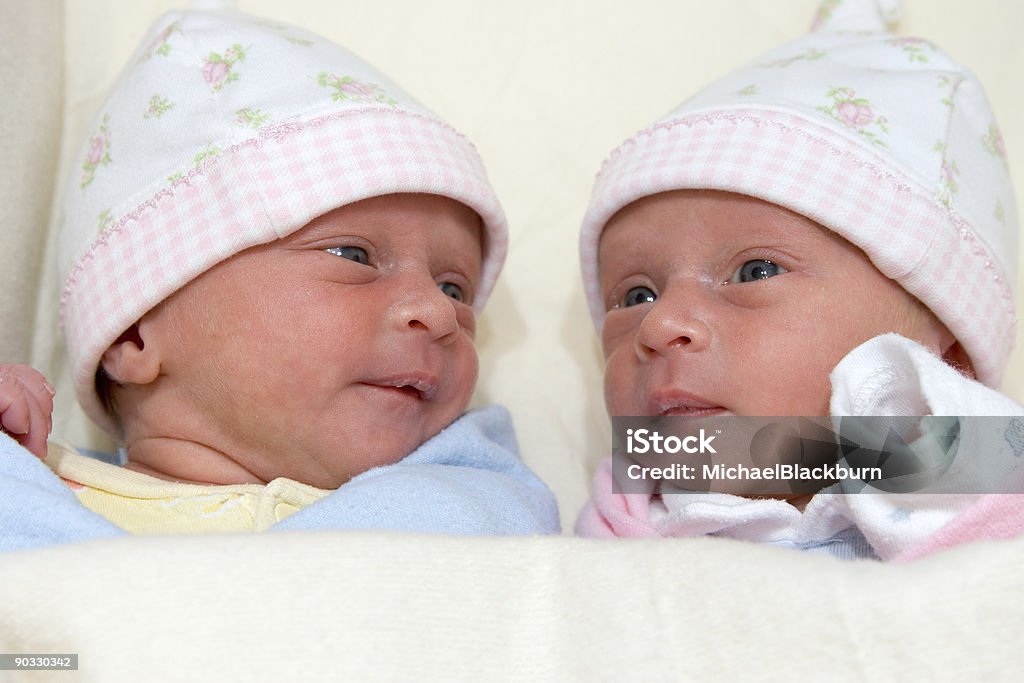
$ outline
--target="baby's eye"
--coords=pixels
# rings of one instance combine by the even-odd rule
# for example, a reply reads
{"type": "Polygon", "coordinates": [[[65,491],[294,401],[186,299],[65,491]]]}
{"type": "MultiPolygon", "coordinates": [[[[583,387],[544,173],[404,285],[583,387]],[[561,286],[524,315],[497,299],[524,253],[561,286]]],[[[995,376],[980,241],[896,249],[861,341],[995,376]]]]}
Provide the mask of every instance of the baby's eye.
{"type": "Polygon", "coordinates": [[[730,280],[730,283],[743,283],[766,279],[788,272],[786,269],[768,260],[760,259],[754,259],[746,262],[735,272],[730,280]]]}
{"type": "Polygon", "coordinates": [[[362,264],[369,264],[369,257],[365,249],[360,247],[348,246],[340,246],[338,247],[332,247],[325,249],[326,252],[362,264]]]}
{"type": "Polygon", "coordinates": [[[442,282],[439,286],[443,294],[459,302],[465,302],[465,297],[462,288],[458,285],[451,282],[442,282]]]}
{"type": "Polygon", "coordinates": [[[650,288],[643,286],[639,286],[629,289],[617,307],[625,308],[645,303],[649,303],[653,302],[657,299],[657,295],[650,288]]]}

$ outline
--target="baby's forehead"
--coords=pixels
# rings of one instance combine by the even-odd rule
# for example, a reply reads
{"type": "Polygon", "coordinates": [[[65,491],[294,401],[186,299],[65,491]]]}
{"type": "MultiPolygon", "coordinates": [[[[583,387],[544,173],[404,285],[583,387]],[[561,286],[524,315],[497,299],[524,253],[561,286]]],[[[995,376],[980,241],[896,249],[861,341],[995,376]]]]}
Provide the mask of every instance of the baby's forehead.
{"type": "Polygon", "coordinates": [[[754,196],[714,190],[677,190],[644,196],[615,213],[602,230],[598,247],[598,262],[600,271],[621,261],[660,257],[680,249],[695,258],[705,255],[720,256],[752,247],[779,248],[797,253],[804,252],[821,254],[836,250],[852,251],[870,261],[861,250],[832,229],[783,205],[754,196]]]}
{"type": "Polygon", "coordinates": [[[462,233],[479,244],[483,243],[485,233],[483,220],[477,212],[463,203],[444,196],[421,193],[404,193],[376,196],[340,206],[315,217],[304,226],[284,239],[298,239],[322,237],[354,231],[401,238],[410,233],[419,232],[427,236],[433,233],[448,238],[452,235],[462,233]]]}
{"type": "Polygon", "coordinates": [[[613,238],[620,232],[636,236],[656,234],[669,239],[673,230],[684,230],[689,238],[720,235],[724,236],[778,232],[784,234],[802,230],[832,232],[811,219],[780,205],[761,198],[729,192],[709,190],[676,190],[644,196],[628,204],[614,214],[605,225],[600,237],[600,243],[613,238]]]}

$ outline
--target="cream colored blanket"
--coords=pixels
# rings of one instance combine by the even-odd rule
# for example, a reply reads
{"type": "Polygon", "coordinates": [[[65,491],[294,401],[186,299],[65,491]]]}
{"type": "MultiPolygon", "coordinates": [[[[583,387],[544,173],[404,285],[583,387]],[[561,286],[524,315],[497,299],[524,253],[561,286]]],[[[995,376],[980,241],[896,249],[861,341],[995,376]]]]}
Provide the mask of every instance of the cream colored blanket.
{"type": "MultiPolygon", "coordinates": [[[[568,538],[478,539],[339,533],[276,536],[133,538],[0,556],[0,653],[77,653],[80,671],[24,673],[24,680],[633,680],[741,679],[942,680],[1018,679],[1024,660],[1019,634],[1024,630],[1024,540],[968,545],[908,565],[848,563],[729,541],[602,542],[568,538]]],[[[817,0],[781,2],[652,0],[639,3],[447,0],[438,3],[239,0],[244,11],[304,25],[348,46],[390,75],[476,142],[511,221],[511,248],[506,270],[479,327],[482,380],[473,404],[504,403],[516,419],[524,458],[556,492],[568,527],[585,500],[593,467],[609,451],[609,429],[600,400],[601,359],[585,308],[576,261],[576,235],[595,172],[608,150],[707,82],[807,28],[817,0]]],[[[53,379],[60,393],[55,432],[81,446],[107,446],[74,409],[55,322],[56,291],[47,226],[65,162],[136,40],[171,0],[0,1],[0,141],[0,361],[30,362],[53,379]]],[[[903,32],[927,36],[973,67],[991,95],[1019,184],[1024,177],[1023,43],[1018,39],[1024,7],[995,0],[908,0],[903,32]]],[[[1016,352],[1003,390],[1024,401],[1024,353],[1016,352]]]]}
{"type": "Polygon", "coordinates": [[[296,535],[125,539],[0,557],[0,651],[79,654],[79,672],[39,672],[39,680],[149,681],[154,680],[523,680],[1018,680],[1024,656],[1019,637],[1024,618],[1019,577],[1024,566],[1024,541],[967,546],[909,565],[846,562],[727,540],[603,541],[564,538],[468,539],[372,534],[314,533],[296,535]]]}

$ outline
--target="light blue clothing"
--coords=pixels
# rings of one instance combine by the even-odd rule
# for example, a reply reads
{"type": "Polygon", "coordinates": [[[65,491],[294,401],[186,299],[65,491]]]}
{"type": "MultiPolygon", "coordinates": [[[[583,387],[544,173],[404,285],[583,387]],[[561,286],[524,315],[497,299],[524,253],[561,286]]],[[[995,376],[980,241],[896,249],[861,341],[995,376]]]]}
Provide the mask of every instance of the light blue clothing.
{"type": "Polygon", "coordinates": [[[273,529],[378,529],[463,535],[513,535],[552,534],[560,532],[557,502],[551,491],[520,459],[510,416],[502,406],[491,406],[468,413],[398,463],[372,469],[355,477],[329,496],[293,514],[276,525],[273,529]]]}
{"type": "Polygon", "coordinates": [[[823,554],[846,560],[861,559],[869,559],[876,560],[880,559],[870,544],[858,528],[851,526],[828,539],[821,541],[816,541],[790,545],[785,546],[816,554],[823,554]]]}
{"type": "MultiPolygon", "coordinates": [[[[324,498],[279,522],[271,530],[386,530],[463,535],[511,535],[554,534],[560,531],[557,503],[550,489],[520,461],[510,417],[504,407],[492,406],[467,413],[398,463],[372,469],[358,476],[324,498]]],[[[7,435],[0,434],[0,552],[127,535],[123,530],[81,505],[70,488],[39,460],[7,435]]]]}
{"type": "Polygon", "coordinates": [[[7,435],[0,432],[0,551],[36,548],[59,544],[126,535],[123,530],[83,506],[69,487],[34,455],[7,435]]]}

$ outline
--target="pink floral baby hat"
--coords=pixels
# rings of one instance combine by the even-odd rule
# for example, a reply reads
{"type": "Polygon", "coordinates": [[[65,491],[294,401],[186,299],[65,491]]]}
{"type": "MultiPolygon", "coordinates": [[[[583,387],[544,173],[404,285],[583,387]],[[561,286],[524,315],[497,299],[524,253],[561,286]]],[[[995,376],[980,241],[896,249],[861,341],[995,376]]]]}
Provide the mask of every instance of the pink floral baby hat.
{"type": "Polygon", "coordinates": [[[645,196],[675,189],[715,189],[753,196],[789,208],[824,225],[860,247],[879,269],[927,305],[947,326],[968,352],[980,381],[997,386],[1014,342],[1015,311],[1011,287],[1016,275],[1017,214],[1003,141],[981,85],[968,69],[926,40],[896,36],[885,29],[901,3],[870,0],[827,0],[821,4],[811,34],[782,45],[706,87],[668,115],[632,137],[611,153],[599,172],[582,228],[580,249],[584,282],[592,317],[599,327],[605,317],[598,286],[597,246],[605,224],[622,207],[645,196]]]}
{"type": "Polygon", "coordinates": [[[60,311],[79,401],[92,419],[111,432],[112,426],[94,391],[94,376],[103,352],[148,310],[202,272],[236,252],[289,235],[320,214],[361,199],[393,193],[432,193],[460,201],[481,215],[485,228],[485,253],[476,308],[483,306],[503,264],[507,245],[506,220],[473,145],[367,63],[324,38],[295,27],[234,12],[187,11],[167,14],[157,21],[131,59],[98,114],[66,185],[58,253],[64,283],[60,311]]]}

